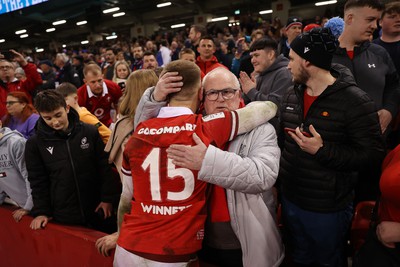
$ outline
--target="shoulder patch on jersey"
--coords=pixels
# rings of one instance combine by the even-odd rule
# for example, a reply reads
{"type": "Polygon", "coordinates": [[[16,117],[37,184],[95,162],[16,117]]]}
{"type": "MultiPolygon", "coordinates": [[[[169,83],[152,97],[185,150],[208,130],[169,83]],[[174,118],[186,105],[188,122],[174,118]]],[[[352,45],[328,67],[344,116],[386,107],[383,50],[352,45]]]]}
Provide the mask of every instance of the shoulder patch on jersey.
{"type": "Polygon", "coordinates": [[[217,119],[224,118],[225,118],[225,113],[223,112],[219,112],[221,113],[211,114],[204,117],[202,117],[202,119],[205,123],[206,122],[217,119]]]}

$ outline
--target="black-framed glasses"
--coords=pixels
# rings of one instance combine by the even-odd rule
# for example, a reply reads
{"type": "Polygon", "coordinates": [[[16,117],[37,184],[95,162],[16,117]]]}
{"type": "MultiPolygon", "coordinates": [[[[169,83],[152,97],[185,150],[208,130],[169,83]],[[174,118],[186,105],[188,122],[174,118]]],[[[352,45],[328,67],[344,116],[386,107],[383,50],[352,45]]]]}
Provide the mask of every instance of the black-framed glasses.
{"type": "Polygon", "coordinates": [[[16,103],[20,103],[20,101],[6,101],[5,104],[8,105],[12,105],[16,103]]]}
{"type": "Polygon", "coordinates": [[[211,89],[204,93],[207,99],[211,101],[216,101],[218,98],[220,94],[224,100],[228,100],[234,97],[235,93],[239,90],[238,89],[226,88],[227,89],[217,90],[211,89]]]}

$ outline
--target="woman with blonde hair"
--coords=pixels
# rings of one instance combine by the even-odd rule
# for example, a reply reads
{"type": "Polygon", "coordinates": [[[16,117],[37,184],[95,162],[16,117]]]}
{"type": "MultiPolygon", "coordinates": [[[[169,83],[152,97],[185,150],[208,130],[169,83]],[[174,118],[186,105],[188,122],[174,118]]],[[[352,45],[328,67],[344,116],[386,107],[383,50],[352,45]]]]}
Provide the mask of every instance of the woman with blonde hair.
{"type": "MultiPolygon", "coordinates": [[[[122,180],[122,175],[121,171],[124,148],[134,130],[134,118],[137,106],[144,91],[148,88],[156,85],[158,81],[158,78],[154,71],[149,69],[141,69],[133,72],[128,78],[126,82],[126,89],[123,96],[123,99],[120,105],[118,119],[116,123],[104,150],[109,153],[109,164],[114,163],[122,180]]],[[[99,252],[104,256],[109,256],[111,249],[115,248],[118,236],[118,232],[105,236],[96,241],[96,246],[99,252]]]]}
{"type": "Polygon", "coordinates": [[[122,155],[126,143],[134,129],[133,121],[134,119],[136,108],[144,91],[148,88],[156,85],[158,78],[153,70],[137,70],[130,75],[126,82],[126,89],[122,98],[123,98],[119,107],[119,111],[118,118],[108,142],[106,146],[105,151],[110,153],[109,158],[109,163],[114,163],[119,173],[122,181],[122,175],[120,171],[122,164],[122,155]]]}
{"type": "Polygon", "coordinates": [[[35,130],[34,129],[36,122],[39,118],[39,114],[38,114],[33,106],[30,102],[29,98],[25,92],[14,91],[9,93],[8,93],[6,102],[5,102],[7,113],[3,119],[3,126],[10,128],[12,130],[16,130],[19,132],[27,139],[34,134],[35,130]]]}
{"type": "Polygon", "coordinates": [[[122,91],[124,91],[126,86],[126,81],[131,73],[131,71],[128,63],[124,60],[120,61],[118,61],[115,63],[114,70],[113,82],[117,83],[120,87],[122,91]]]}

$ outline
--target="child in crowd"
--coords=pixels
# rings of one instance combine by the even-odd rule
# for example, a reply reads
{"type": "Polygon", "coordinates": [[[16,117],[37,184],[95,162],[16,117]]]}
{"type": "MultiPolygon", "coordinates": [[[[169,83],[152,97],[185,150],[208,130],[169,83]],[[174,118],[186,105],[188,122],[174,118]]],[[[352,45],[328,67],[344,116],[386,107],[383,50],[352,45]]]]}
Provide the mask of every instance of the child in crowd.
{"type": "Polygon", "coordinates": [[[179,54],[179,59],[186,60],[193,62],[197,61],[196,60],[196,56],[195,52],[191,49],[190,48],[186,48],[182,50],[181,50],[179,54]]]}
{"type": "Polygon", "coordinates": [[[55,90],[46,90],[39,93],[35,99],[35,106],[40,115],[37,125],[37,131],[27,142],[25,152],[26,165],[28,172],[28,177],[32,190],[32,195],[34,206],[30,213],[35,217],[31,223],[31,228],[35,230],[45,227],[51,219],[61,223],[82,225],[102,231],[110,233],[116,230],[115,218],[112,213],[112,202],[115,196],[120,193],[113,182],[110,166],[107,162],[107,155],[104,151],[104,146],[96,127],[80,122],[78,113],[67,105],[63,96],[55,90]]]}

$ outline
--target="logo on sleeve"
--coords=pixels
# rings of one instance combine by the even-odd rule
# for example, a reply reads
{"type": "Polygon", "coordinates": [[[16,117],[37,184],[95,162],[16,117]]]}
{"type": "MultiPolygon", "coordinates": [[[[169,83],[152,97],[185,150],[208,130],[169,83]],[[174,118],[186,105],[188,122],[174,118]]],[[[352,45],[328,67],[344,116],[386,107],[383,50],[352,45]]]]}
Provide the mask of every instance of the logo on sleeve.
{"type": "Polygon", "coordinates": [[[87,137],[83,137],[81,140],[81,146],[80,144],[81,148],[82,149],[88,149],[89,147],[89,143],[87,143],[87,137]]]}
{"type": "Polygon", "coordinates": [[[52,156],[53,152],[54,147],[47,147],[46,149],[52,156]]]}
{"type": "Polygon", "coordinates": [[[225,114],[222,112],[214,114],[212,114],[208,115],[204,117],[202,117],[202,119],[205,123],[206,122],[217,119],[224,118],[225,118],[225,114]]]}

